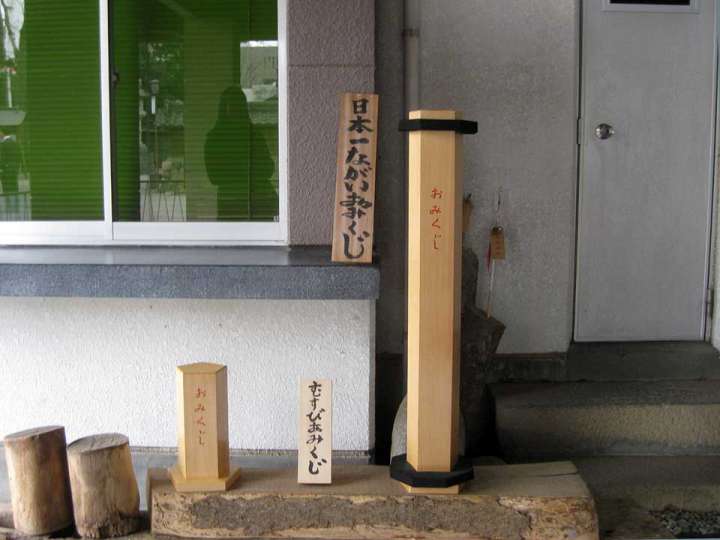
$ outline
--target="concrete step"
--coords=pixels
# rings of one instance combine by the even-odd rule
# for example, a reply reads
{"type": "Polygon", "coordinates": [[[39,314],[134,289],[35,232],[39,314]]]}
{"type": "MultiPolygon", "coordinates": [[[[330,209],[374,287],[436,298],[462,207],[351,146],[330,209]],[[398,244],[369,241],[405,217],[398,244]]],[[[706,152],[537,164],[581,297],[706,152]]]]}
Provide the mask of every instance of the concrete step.
{"type": "Polygon", "coordinates": [[[666,380],[670,381],[685,380],[720,379],[720,353],[710,343],[700,342],[634,342],[630,343],[574,343],[567,352],[565,381],[619,381],[666,380]]]}
{"type": "Polygon", "coordinates": [[[701,381],[590,382],[498,384],[491,387],[495,405],[496,432],[503,456],[512,461],[618,455],[720,455],[720,380],[701,381]]]}

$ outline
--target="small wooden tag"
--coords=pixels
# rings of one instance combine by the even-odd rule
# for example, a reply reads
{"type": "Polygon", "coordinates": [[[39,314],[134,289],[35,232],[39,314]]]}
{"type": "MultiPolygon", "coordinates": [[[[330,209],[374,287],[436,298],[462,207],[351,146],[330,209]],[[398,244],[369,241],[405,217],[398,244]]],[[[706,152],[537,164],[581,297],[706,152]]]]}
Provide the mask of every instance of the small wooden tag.
{"type": "Polygon", "coordinates": [[[298,483],[307,484],[330,484],[332,480],[332,382],[327,379],[309,379],[301,381],[300,386],[298,447],[298,483]]]}
{"type": "Polygon", "coordinates": [[[504,231],[502,227],[496,226],[491,230],[490,241],[490,258],[494,260],[504,260],[506,251],[505,248],[505,242],[504,231]]]}

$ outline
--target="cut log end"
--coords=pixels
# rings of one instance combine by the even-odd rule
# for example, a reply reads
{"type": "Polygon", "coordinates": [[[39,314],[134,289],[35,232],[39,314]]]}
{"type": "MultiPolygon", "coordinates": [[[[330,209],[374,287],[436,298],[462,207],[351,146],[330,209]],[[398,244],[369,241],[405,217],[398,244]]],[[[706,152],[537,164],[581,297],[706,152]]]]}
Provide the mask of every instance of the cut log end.
{"type": "Polygon", "coordinates": [[[129,445],[129,439],[124,435],[116,433],[106,433],[82,438],[75,441],[68,446],[68,454],[78,453],[83,454],[106,450],[123,446],[124,445],[129,445]]]}
{"type": "Polygon", "coordinates": [[[15,528],[24,535],[43,535],[59,531],[71,525],[73,516],[68,473],[65,432],[62,426],[46,426],[12,434],[5,437],[4,441],[15,528]]]}
{"type": "Polygon", "coordinates": [[[14,442],[22,440],[26,440],[52,433],[63,431],[63,437],[64,435],[64,428],[61,426],[43,426],[22,431],[7,435],[4,438],[5,444],[11,444],[14,442]]]}
{"type": "Polygon", "coordinates": [[[138,530],[141,523],[139,509],[139,494],[131,459],[128,437],[118,434],[101,434],[77,440],[68,447],[68,457],[75,521],[78,533],[84,538],[105,538],[128,535],[138,530]]]}

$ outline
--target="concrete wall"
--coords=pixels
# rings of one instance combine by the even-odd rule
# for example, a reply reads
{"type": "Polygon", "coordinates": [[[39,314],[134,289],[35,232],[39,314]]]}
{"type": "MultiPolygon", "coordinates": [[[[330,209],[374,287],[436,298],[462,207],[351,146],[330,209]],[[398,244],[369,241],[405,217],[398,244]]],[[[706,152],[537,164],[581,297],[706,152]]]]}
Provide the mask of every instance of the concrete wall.
{"type": "Polygon", "coordinates": [[[291,244],[311,245],[331,243],[335,180],[336,146],[339,96],[344,91],[373,92],[375,61],[374,50],[375,0],[288,0],[288,38],[289,146],[288,150],[289,170],[289,238],[291,244]]]}
{"type": "Polygon", "coordinates": [[[334,381],[334,449],[367,451],[374,446],[374,301],[150,300],[3,298],[0,307],[0,436],[36,425],[64,424],[70,439],[93,433],[115,431],[127,434],[133,446],[176,446],[175,365],[197,361],[212,361],[229,365],[230,445],[235,449],[296,449],[298,379],[306,377],[328,377],[334,381]]]}
{"type": "MultiPolygon", "coordinates": [[[[494,207],[499,187],[504,191],[501,223],[506,230],[508,251],[506,262],[498,263],[493,314],[508,325],[499,352],[515,353],[565,351],[572,337],[575,227],[576,157],[575,132],[577,101],[578,10],[576,0],[554,0],[546,3],[533,0],[452,0],[417,0],[420,8],[419,94],[421,107],[462,109],[466,118],[479,121],[480,134],[465,138],[465,190],[476,204],[466,242],[483,258],[494,218],[494,207]]],[[[479,303],[483,306],[489,277],[482,271],[479,280],[479,303]]]]}
{"type": "MultiPolygon", "coordinates": [[[[720,222],[717,210],[720,204],[720,193],[718,189],[720,185],[720,146],[717,135],[720,131],[720,115],[716,120],[715,163],[715,175],[714,208],[712,224],[711,259],[708,289],[714,290],[713,318],[709,321],[705,339],[709,338],[715,348],[720,349],[720,262],[718,258],[718,251],[720,247],[720,237],[717,233],[720,222]]],[[[716,35],[720,27],[720,9],[716,9],[716,35]]],[[[720,111],[720,93],[716,95],[716,108],[720,111]]],[[[720,88],[720,70],[717,74],[716,88],[720,88]]],[[[720,50],[720,41],[717,46],[720,50]]]]}

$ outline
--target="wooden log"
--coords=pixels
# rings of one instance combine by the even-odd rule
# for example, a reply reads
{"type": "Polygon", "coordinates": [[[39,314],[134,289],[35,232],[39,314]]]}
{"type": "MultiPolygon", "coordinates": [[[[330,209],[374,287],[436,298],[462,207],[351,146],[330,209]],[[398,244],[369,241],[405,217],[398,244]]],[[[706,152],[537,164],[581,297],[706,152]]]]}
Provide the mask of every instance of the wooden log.
{"type": "Polygon", "coordinates": [[[15,433],[5,437],[4,442],[15,528],[25,535],[42,535],[58,531],[71,526],[73,518],[68,472],[65,431],[61,426],[48,426],[15,433]]]}
{"type": "Polygon", "coordinates": [[[126,535],[137,531],[140,525],[139,493],[131,459],[128,438],[119,434],[100,434],[77,440],[68,447],[68,457],[73,506],[77,531],[82,537],[95,538],[103,538],[126,535]]]}
{"type": "Polygon", "coordinates": [[[294,469],[244,469],[243,481],[227,492],[181,493],[175,490],[165,470],[151,469],[148,475],[150,494],[149,506],[152,533],[156,538],[170,536],[189,538],[227,538],[385,540],[404,538],[422,538],[426,540],[478,540],[514,538],[532,540],[561,539],[598,540],[598,523],[593,498],[571,462],[546,464],[485,466],[475,468],[475,479],[467,484],[459,495],[412,495],[390,478],[387,467],[367,465],[344,465],[333,468],[333,485],[297,485],[294,469]]]}

